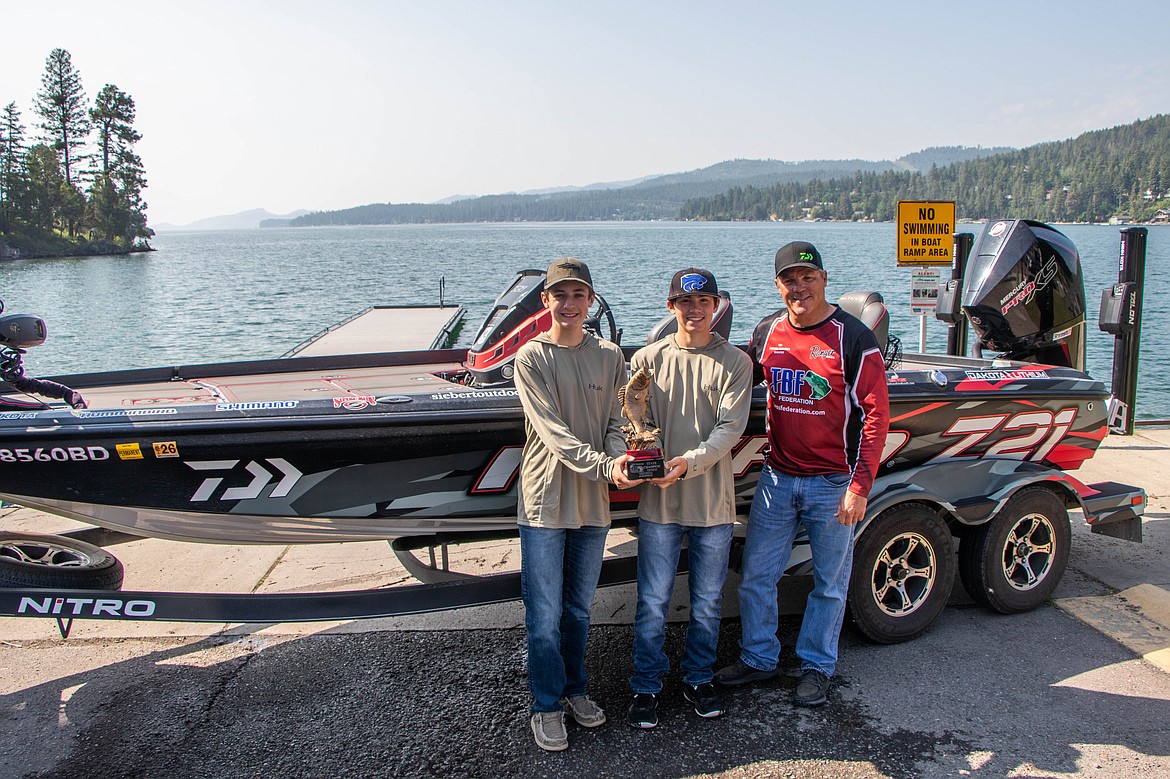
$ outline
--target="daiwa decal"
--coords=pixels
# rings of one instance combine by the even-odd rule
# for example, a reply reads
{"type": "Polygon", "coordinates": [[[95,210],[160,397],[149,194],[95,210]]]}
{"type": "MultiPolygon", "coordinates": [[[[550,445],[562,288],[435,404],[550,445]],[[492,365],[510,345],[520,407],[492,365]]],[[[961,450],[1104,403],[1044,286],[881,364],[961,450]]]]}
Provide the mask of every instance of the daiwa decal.
{"type": "Polygon", "coordinates": [[[130,443],[116,444],[115,448],[120,459],[123,460],[142,460],[144,457],[139,444],[135,443],[130,443]]]}
{"type": "MultiPolygon", "coordinates": [[[[226,487],[219,495],[219,500],[245,500],[257,498],[276,475],[258,462],[250,461],[245,465],[245,469],[251,476],[250,482],[242,486],[226,487]]],[[[285,460],[280,458],[270,458],[264,461],[278,472],[281,477],[267,497],[276,498],[287,496],[303,474],[296,468],[285,460]]],[[[188,502],[199,502],[211,500],[225,479],[218,476],[205,479],[188,502]]],[[[216,461],[186,461],[186,465],[197,471],[234,471],[240,460],[218,460],[216,461]]]]}
{"type": "Polygon", "coordinates": [[[115,598],[88,598],[66,597],[49,595],[41,598],[22,597],[16,611],[16,615],[33,615],[79,617],[121,617],[144,618],[152,616],[157,608],[155,601],[145,600],[126,600],[115,598]]]}
{"type": "Polygon", "coordinates": [[[73,447],[0,449],[0,462],[65,462],[104,461],[110,458],[109,451],[103,447],[95,446],[81,447],[73,447]]]}
{"type": "Polygon", "coordinates": [[[352,396],[334,397],[332,400],[334,409],[342,408],[349,410],[360,410],[377,404],[377,399],[373,396],[352,396]]]}

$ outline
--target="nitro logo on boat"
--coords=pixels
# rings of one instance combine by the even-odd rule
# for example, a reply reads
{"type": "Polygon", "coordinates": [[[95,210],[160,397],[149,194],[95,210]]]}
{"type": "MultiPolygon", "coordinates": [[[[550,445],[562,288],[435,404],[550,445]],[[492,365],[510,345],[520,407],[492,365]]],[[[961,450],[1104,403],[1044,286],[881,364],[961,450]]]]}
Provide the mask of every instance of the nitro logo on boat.
{"type": "Polygon", "coordinates": [[[706,279],[703,275],[695,273],[689,273],[682,276],[680,283],[681,289],[685,292],[693,292],[700,291],[705,287],[706,279]]]}
{"type": "Polygon", "coordinates": [[[334,397],[332,400],[334,409],[342,408],[349,410],[360,410],[370,406],[376,405],[377,401],[376,397],[372,396],[346,396],[342,397],[334,397]]]}
{"type": "Polygon", "coordinates": [[[154,615],[157,605],[153,600],[126,600],[115,598],[87,598],[55,596],[51,594],[41,598],[22,597],[16,611],[17,615],[31,615],[101,618],[148,618],[154,615]]]}
{"type": "Polygon", "coordinates": [[[808,402],[821,400],[831,392],[831,387],[827,379],[812,371],[787,368],[771,368],[771,376],[769,384],[770,393],[775,399],[787,401],[808,402]]]}

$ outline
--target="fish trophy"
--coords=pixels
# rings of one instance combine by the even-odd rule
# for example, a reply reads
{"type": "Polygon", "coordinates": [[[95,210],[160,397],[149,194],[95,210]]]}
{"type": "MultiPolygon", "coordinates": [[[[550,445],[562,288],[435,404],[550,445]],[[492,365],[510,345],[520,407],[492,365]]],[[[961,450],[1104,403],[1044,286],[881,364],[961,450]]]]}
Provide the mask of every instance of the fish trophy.
{"type": "Polygon", "coordinates": [[[647,422],[649,393],[653,373],[644,367],[638,369],[626,384],[618,390],[618,400],[630,424],[620,428],[626,434],[627,454],[632,458],[627,464],[627,472],[631,480],[660,478],[665,475],[665,464],[661,449],[656,446],[660,430],[651,428],[647,422]]]}

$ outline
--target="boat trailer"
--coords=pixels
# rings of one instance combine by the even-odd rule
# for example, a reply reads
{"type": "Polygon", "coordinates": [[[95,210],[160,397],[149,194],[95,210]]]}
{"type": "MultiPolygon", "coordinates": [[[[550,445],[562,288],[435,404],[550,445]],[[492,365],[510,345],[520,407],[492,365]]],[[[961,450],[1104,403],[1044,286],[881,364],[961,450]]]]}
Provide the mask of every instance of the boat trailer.
{"type": "MultiPolygon", "coordinates": [[[[393,539],[389,543],[403,565],[421,583],[389,587],[346,591],[303,593],[235,593],[126,591],[120,590],[0,587],[0,616],[53,618],[63,639],[68,637],[74,620],[81,619],[242,624],[272,624],[288,622],[328,622],[421,614],[521,600],[520,572],[477,575],[450,571],[448,551],[450,545],[518,537],[518,530],[472,534],[443,534],[393,539]],[[413,552],[427,548],[430,562],[419,559],[413,552]]],[[[637,556],[620,556],[603,560],[598,588],[637,582],[637,556]]],[[[139,539],[131,535],[90,528],[60,535],[97,540],[104,546],[139,539]]],[[[685,548],[680,555],[679,574],[689,570],[685,548]]]]}

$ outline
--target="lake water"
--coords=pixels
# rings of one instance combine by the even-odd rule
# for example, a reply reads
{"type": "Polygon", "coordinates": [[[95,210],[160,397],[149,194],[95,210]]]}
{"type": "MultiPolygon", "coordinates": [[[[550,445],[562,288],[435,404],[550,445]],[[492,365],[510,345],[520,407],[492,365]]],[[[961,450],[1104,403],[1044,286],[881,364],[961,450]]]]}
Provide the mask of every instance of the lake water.
{"type": "MultiPolygon", "coordinates": [[[[815,223],[616,223],[550,223],[387,226],[161,233],[153,242],[157,252],[127,256],[20,261],[0,263],[0,296],[9,312],[34,313],[48,321],[50,339],[26,356],[27,374],[34,376],[186,363],[276,357],[331,324],[374,304],[437,304],[440,280],[445,278],[445,299],[469,309],[462,343],[467,343],[499,294],[519,268],[544,268],[553,257],[577,256],[590,264],[597,288],[614,308],[626,345],[642,343],[647,330],[666,313],[663,301],[671,273],[690,264],[711,269],[735,302],[733,341],[744,342],[757,320],[780,306],[772,281],[772,255],[788,240],[812,240],[828,265],[830,298],[854,289],[875,289],[885,296],[892,318],[891,329],[910,351],[919,348],[919,318],[909,313],[909,271],[895,265],[895,224],[815,223]]],[[[1162,350],[1170,331],[1170,227],[1154,226],[1149,231],[1138,418],[1170,418],[1170,357],[1162,350]]],[[[1088,370],[1109,385],[1112,339],[1096,328],[1100,291],[1116,281],[1120,231],[1115,226],[1059,226],[1078,246],[1084,269],[1089,322],[1088,370]]],[[[945,351],[945,326],[929,318],[927,350],[945,351]]],[[[978,235],[983,225],[959,225],[959,229],[978,235]]]]}

